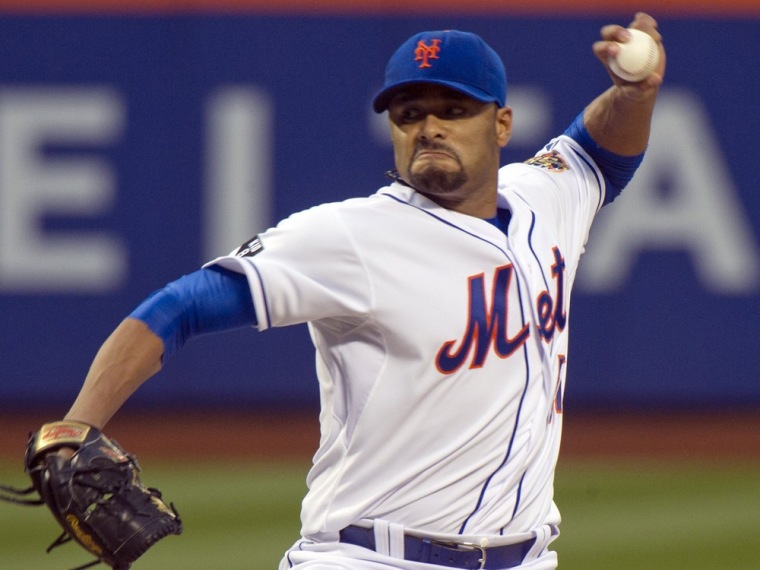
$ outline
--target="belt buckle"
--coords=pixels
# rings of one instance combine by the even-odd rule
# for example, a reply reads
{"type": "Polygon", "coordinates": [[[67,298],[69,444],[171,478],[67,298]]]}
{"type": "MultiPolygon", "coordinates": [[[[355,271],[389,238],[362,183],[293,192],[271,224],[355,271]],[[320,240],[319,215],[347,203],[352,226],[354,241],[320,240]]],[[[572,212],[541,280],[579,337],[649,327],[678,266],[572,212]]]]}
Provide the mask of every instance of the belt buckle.
{"type": "Polygon", "coordinates": [[[484,570],[485,568],[487,553],[486,547],[472,542],[456,542],[432,541],[445,546],[454,546],[457,550],[472,551],[477,551],[480,553],[480,557],[477,561],[480,565],[477,570],[484,570]]]}

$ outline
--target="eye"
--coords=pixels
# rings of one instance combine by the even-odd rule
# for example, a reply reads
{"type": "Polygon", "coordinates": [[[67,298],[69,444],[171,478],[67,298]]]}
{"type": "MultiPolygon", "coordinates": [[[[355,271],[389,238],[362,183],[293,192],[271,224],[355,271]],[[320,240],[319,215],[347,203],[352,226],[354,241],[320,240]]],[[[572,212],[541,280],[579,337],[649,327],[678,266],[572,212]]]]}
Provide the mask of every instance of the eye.
{"type": "Polygon", "coordinates": [[[413,121],[418,119],[421,115],[421,111],[416,107],[411,106],[407,106],[402,108],[399,115],[402,120],[407,121],[413,121]]]}
{"type": "Polygon", "coordinates": [[[422,113],[418,106],[410,105],[398,105],[389,109],[390,118],[397,124],[413,123],[421,119],[422,113]]]}
{"type": "Polygon", "coordinates": [[[466,115],[468,110],[463,106],[459,105],[452,105],[447,107],[444,114],[448,117],[454,117],[454,118],[466,115]]]}

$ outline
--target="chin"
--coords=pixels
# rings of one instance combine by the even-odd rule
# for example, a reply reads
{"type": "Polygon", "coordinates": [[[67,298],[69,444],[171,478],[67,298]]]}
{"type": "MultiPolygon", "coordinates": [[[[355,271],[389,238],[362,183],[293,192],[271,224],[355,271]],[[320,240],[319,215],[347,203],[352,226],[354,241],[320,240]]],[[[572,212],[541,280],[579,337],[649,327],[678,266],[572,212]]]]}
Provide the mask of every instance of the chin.
{"type": "Polygon", "coordinates": [[[441,195],[450,194],[460,189],[468,180],[466,174],[462,171],[447,171],[436,168],[428,168],[418,173],[410,173],[409,180],[412,186],[421,191],[441,195]]]}

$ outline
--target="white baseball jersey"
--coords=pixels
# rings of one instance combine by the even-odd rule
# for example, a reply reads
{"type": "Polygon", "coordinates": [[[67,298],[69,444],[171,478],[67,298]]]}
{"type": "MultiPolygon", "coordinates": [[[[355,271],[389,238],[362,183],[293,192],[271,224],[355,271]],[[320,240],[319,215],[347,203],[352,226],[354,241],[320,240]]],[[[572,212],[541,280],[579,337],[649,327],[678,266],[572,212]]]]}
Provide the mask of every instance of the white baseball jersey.
{"type": "Polygon", "coordinates": [[[567,362],[569,298],[579,259],[593,218],[604,200],[602,176],[587,154],[569,137],[560,136],[527,163],[508,165],[500,170],[499,205],[512,211],[507,235],[484,220],[445,209],[401,183],[393,183],[368,197],[321,205],[296,214],[258,236],[237,253],[211,262],[247,275],[260,330],[307,322],[316,350],[316,366],[321,392],[321,441],[308,477],[309,490],[302,507],[302,535],[320,540],[334,540],[339,530],[363,520],[378,519],[433,533],[496,536],[527,536],[538,528],[561,521],[553,502],[553,479],[561,432],[561,406],[567,362]]]}

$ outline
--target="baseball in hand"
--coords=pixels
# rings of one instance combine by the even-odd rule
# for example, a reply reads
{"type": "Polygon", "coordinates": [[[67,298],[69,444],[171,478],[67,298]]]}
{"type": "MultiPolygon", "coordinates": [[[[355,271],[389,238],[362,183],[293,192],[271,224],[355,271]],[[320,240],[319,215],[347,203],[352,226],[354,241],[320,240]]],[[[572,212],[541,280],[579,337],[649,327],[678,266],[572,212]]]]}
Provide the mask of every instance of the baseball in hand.
{"type": "Polygon", "coordinates": [[[631,36],[630,40],[624,43],[618,42],[620,48],[617,56],[609,58],[609,66],[615,75],[627,81],[634,82],[641,81],[654,71],[659,61],[660,54],[658,45],[650,35],[640,30],[627,28],[631,36]]]}

